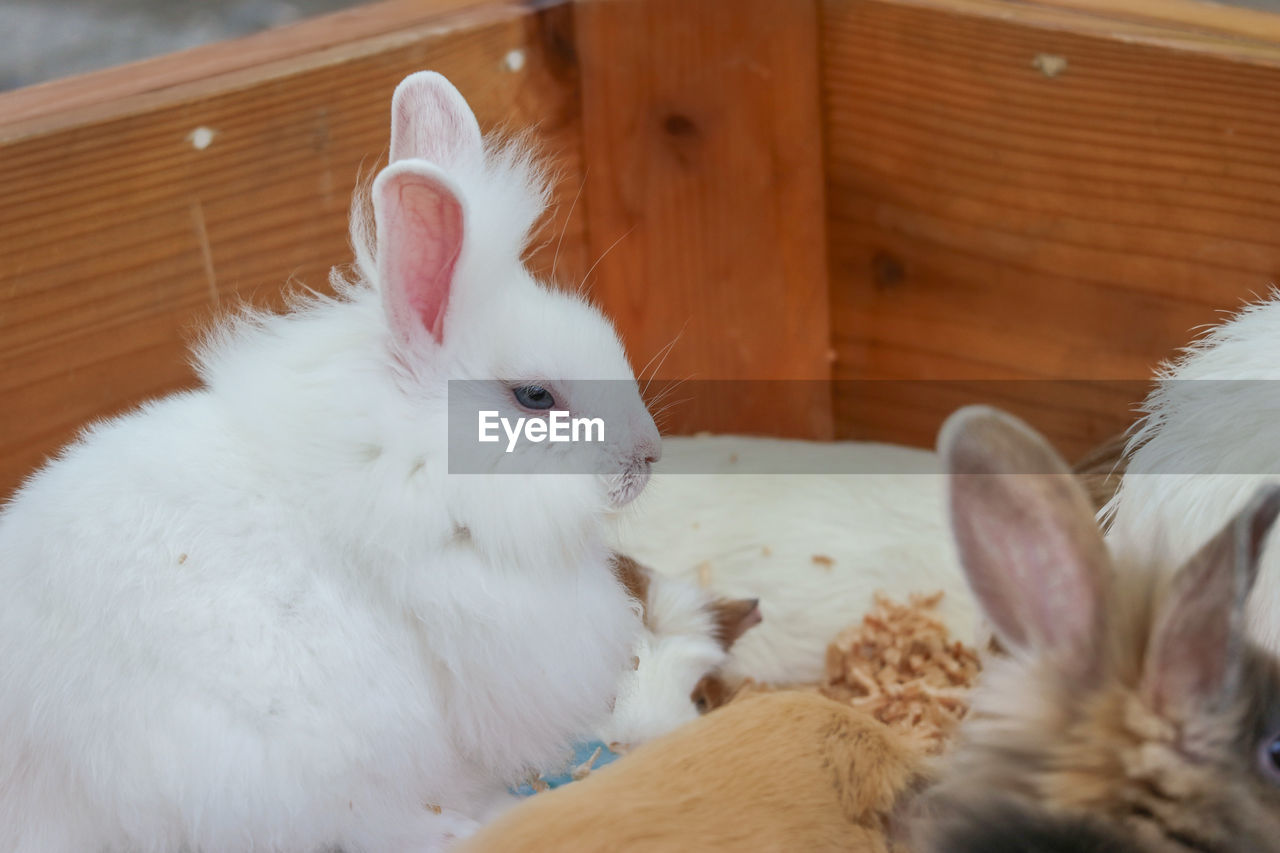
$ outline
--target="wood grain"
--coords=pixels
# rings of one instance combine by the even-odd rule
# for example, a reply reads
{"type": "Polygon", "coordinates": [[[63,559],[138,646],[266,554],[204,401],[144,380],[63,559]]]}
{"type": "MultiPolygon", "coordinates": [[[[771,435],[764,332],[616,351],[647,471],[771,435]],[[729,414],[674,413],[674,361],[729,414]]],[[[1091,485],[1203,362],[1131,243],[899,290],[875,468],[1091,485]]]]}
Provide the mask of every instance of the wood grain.
{"type": "MultiPolygon", "coordinates": [[[[597,259],[592,289],[627,332],[634,359],[640,362],[672,345],[658,374],[678,380],[800,380],[771,386],[786,397],[745,386],[729,407],[717,393],[699,393],[671,411],[665,426],[672,431],[699,428],[820,437],[830,436],[829,348],[822,192],[816,5],[792,0],[650,0],[641,3],[605,2],[584,3],[576,9],[578,54],[581,68],[587,206],[591,255],[597,259]]],[[[732,388],[716,381],[702,389],[732,388]]]]}
{"type": "MultiPolygon", "coordinates": [[[[410,9],[403,2],[382,10],[381,25],[396,32],[312,51],[191,88],[159,87],[166,96],[111,118],[82,122],[79,104],[69,103],[70,118],[62,113],[38,117],[49,129],[33,131],[30,114],[18,113],[24,132],[5,135],[5,114],[1,111],[0,186],[6,187],[0,211],[0,469],[0,497],[85,422],[192,382],[184,351],[201,326],[239,300],[277,305],[287,280],[323,290],[329,267],[350,261],[346,229],[348,203],[358,174],[370,175],[386,153],[391,91],[407,73],[427,66],[444,72],[468,98],[484,126],[531,126],[562,175],[556,195],[559,208],[543,234],[550,242],[532,258],[533,269],[547,271],[560,233],[559,272],[575,282],[585,271],[583,217],[562,225],[581,182],[580,130],[570,8],[545,3],[541,9],[502,3],[474,11],[474,16],[422,21],[422,5],[398,29],[384,12],[410,9]],[[213,131],[207,148],[192,143],[199,127],[213,131]],[[525,63],[516,71],[505,62],[510,51],[520,51],[525,63]]],[[[234,54],[236,42],[214,47],[234,54]]],[[[80,82],[92,88],[93,74],[80,82]]]]}
{"type": "Polygon", "coordinates": [[[1273,112],[1280,79],[1280,27],[1254,14],[1212,13],[1193,0],[805,0],[545,0],[393,0],[294,28],[0,96],[0,442],[0,496],[83,423],[190,382],[183,351],[204,322],[239,299],[275,305],[287,279],[323,288],[328,267],[347,261],[346,205],[358,173],[371,174],[385,153],[389,93],[406,72],[430,66],[449,75],[488,126],[531,126],[559,168],[557,203],[532,266],[581,283],[613,317],[638,366],[655,354],[661,378],[709,380],[699,401],[672,410],[666,426],[820,437],[832,435],[832,360],[836,430],[842,436],[930,443],[944,413],[965,401],[993,401],[1030,417],[1070,453],[1083,452],[1125,424],[1153,366],[1204,324],[1270,286],[1280,272],[1280,121],[1273,112]]]}
{"type": "Polygon", "coordinates": [[[518,0],[383,0],[243,37],[48,82],[0,94],[0,142],[32,133],[46,133],[76,124],[87,124],[140,112],[162,101],[225,89],[238,76],[250,83],[270,74],[276,63],[327,62],[330,52],[344,53],[367,43],[367,39],[427,26],[440,30],[473,28],[485,21],[510,15],[510,7],[520,5],[518,0]]]}
{"type": "Polygon", "coordinates": [[[1276,13],[1204,0],[894,0],[901,4],[946,13],[1011,21],[1026,26],[1120,39],[1129,42],[1217,55],[1237,61],[1275,65],[1279,61],[1273,46],[1280,40],[1280,17],[1276,13]]]}
{"type": "MultiPolygon", "coordinates": [[[[1192,49],[1201,32],[1190,27],[1176,46],[1131,39],[1125,33],[1155,24],[1102,18],[1087,0],[1022,4],[991,1],[823,0],[823,69],[832,310],[837,380],[886,379],[873,394],[865,383],[836,386],[836,416],[839,435],[929,443],[948,409],[995,385],[917,384],[918,380],[1004,380],[1003,402],[1029,415],[1069,453],[1080,454],[1128,423],[1146,377],[1199,327],[1267,290],[1280,274],[1280,120],[1275,111],[1280,48],[1256,42],[1268,62],[1192,49]],[[1140,380],[1090,390],[1015,380],[1140,380]],[[1092,24],[1079,33],[1062,27],[1087,15],[1092,24]]],[[[1131,0],[1116,6],[1131,11],[1152,6],[1131,0]]]]}

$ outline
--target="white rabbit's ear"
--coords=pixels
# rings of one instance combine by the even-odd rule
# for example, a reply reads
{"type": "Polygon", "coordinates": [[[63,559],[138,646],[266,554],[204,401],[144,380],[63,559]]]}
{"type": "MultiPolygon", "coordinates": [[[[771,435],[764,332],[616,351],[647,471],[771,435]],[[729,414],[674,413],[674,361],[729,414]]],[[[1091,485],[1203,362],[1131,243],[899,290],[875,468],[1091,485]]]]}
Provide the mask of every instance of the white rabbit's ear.
{"type": "Polygon", "coordinates": [[[938,448],[949,473],[951,526],[969,584],[1006,648],[1047,656],[1062,673],[1083,678],[1096,670],[1102,656],[1103,589],[1109,570],[1109,557],[1086,494],[1061,458],[1039,435],[1017,419],[989,408],[972,406],[951,415],[941,431],[938,448]]]}
{"type": "Polygon", "coordinates": [[[1231,700],[1242,674],[1240,648],[1245,639],[1245,601],[1257,575],[1263,544],[1280,510],[1280,487],[1270,486],[1265,488],[1179,570],[1169,589],[1154,624],[1143,673],[1142,692],[1154,711],[1178,717],[1215,708],[1219,702],[1231,700]]]}
{"type": "Polygon", "coordinates": [[[408,76],[397,87],[393,95],[390,158],[391,163],[406,159],[423,159],[451,171],[466,162],[479,159],[483,149],[481,133],[475,116],[457,89],[439,73],[423,71],[408,76]]]}
{"type": "Polygon", "coordinates": [[[443,341],[445,316],[454,279],[455,269],[464,241],[465,209],[460,195],[450,180],[436,167],[421,161],[406,161],[386,167],[374,182],[372,194],[376,227],[377,266],[384,308],[391,329],[401,344],[412,344],[428,333],[438,345],[443,341]]]}

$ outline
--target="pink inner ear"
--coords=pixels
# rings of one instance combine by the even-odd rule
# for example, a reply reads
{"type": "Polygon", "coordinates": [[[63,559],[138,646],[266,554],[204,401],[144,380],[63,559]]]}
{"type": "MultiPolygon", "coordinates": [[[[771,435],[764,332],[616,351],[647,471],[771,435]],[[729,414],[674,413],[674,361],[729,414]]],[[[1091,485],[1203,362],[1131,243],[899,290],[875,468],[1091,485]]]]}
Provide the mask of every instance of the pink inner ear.
{"type": "Polygon", "coordinates": [[[448,188],[430,177],[411,173],[401,173],[386,190],[379,222],[379,262],[385,306],[392,329],[403,343],[410,341],[424,329],[439,343],[443,342],[444,323],[453,277],[463,238],[463,213],[460,203],[448,188]]]}

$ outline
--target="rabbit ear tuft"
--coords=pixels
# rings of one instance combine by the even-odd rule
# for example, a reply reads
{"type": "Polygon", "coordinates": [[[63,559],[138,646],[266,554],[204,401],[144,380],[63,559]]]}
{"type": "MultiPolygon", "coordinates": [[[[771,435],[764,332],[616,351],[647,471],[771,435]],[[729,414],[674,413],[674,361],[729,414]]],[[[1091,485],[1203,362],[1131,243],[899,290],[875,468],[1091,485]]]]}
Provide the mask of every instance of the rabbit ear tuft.
{"type": "Polygon", "coordinates": [[[406,159],[420,159],[436,164],[448,172],[483,157],[482,136],[474,114],[458,90],[443,76],[435,72],[423,71],[408,76],[397,87],[393,95],[390,158],[391,163],[406,159]]]}

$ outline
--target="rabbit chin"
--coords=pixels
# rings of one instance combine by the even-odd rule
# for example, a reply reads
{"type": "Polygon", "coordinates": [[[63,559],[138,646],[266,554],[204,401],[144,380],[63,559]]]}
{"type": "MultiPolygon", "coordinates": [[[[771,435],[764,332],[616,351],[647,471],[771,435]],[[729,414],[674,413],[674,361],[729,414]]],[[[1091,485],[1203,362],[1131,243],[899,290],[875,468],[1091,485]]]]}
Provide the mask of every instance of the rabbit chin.
{"type": "Polygon", "coordinates": [[[641,494],[650,479],[651,473],[651,463],[645,459],[634,459],[624,465],[619,472],[606,478],[609,502],[614,509],[626,506],[641,494]]]}

